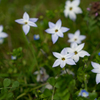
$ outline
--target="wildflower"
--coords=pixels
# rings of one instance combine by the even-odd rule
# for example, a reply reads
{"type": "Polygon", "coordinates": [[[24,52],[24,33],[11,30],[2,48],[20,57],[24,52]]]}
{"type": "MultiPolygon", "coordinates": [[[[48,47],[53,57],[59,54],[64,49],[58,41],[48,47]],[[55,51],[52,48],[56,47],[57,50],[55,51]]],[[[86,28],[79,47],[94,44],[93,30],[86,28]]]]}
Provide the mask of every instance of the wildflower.
{"type": "Polygon", "coordinates": [[[71,48],[67,48],[69,47],[65,48],[67,52],[71,53],[75,53],[74,54],[72,57],[72,59],[76,62],[80,61],[79,60],[79,57],[83,57],[82,58],[85,56],[89,56],[91,55],[87,52],[83,50],[82,50],[84,46],[84,43],[83,43],[79,45],[76,44],[78,43],[72,43],[71,46],[71,48]]]}
{"type": "Polygon", "coordinates": [[[90,70],[94,73],[97,73],[96,78],[96,83],[98,84],[100,81],[100,64],[93,62],[91,62],[92,65],[94,69],[90,70]]]}
{"type": "Polygon", "coordinates": [[[83,40],[87,37],[84,35],[80,35],[80,30],[78,30],[74,33],[76,34],[73,34],[69,33],[68,36],[70,39],[69,38],[68,42],[73,43],[74,42],[78,44],[80,44],[82,40],[83,40]]]}
{"type": "Polygon", "coordinates": [[[62,53],[53,52],[53,55],[57,58],[59,58],[54,62],[53,67],[55,67],[59,65],[60,65],[61,69],[62,68],[67,64],[71,65],[75,65],[75,63],[71,58],[74,54],[73,53],[67,54],[67,53],[64,48],[61,52],[62,53]]]}
{"type": "Polygon", "coordinates": [[[100,52],[98,54],[100,57],[100,52]]]}
{"type": "Polygon", "coordinates": [[[87,8],[88,11],[90,11],[90,8],[87,8]]]}
{"type": "Polygon", "coordinates": [[[56,23],[57,24],[55,24],[51,22],[49,22],[49,26],[50,28],[45,30],[47,33],[52,34],[52,38],[53,44],[58,40],[58,37],[63,37],[63,32],[67,32],[69,29],[70,28],[62,27],[61,26],[62,22],[61,22],[60,18],[56,23]]]}
{"type": "Polygon", "coordinates": [[[49,84],[46,84],[45,88],[49,89],[49,90],[53,89],[53,86],[52,85],[48,83],[49,84]]]}
{"type": "Polygon", "coordinates": [[[66,73],[70,74],[74,76],[75,75],[71,70],[67,69],[66,69],[62,71],[60,75],[66,74],[66,73]]]}
{"type": "Polygon", "coordinates": [[[65,11],[64,9],[64,14],[67,18],[69,16],[70,19],[74,21],[75,21],[76,17],[76,14],[78,14],[82,13],[82,11],[79,6],[78,8],[79,3],[80,5],[80,0],[73,0],[72,2],[68,0],[67,2],[66,0],[65,11]]]}
{"type": "Polygon", "coordinates": [[[16,60],[18,58],[15,56],[11,56],[11,57],[12,60],[16,60]]]}
{"type": "Polygon", "coordinates": [[[30,26],[35,27],[36,27],[38,26],[34,23],[39,19],[37,18],[29,18],[29,15],[25,12],[23,15],[23,19],[18,19],[14,21],[16,22],[23,25],[23,30],[25,34],[26,35],[27,35],[30,29],[30,26]]]}
{"type": "Polygon", "coordinates": [[[39,40],[40,38],[39,34],[36,34],[33,36],[34,40],[39,40]]]}
{"type": "MultiPolygon", "coordinates": [[[[8,37],[7,33],[3,32],[3,27],[4,26],[0,25],[0,39],[1,39],[8,37]]],[[[2,41],[4,40],[0,40],[2,41]]]]}
{"type": "Polygon", "coordinates": [[[89,95],[89,93],[85,90],[81,90],[81,93],[80,91],[79,96],[86,97],[90,96],[89,95]]]}
{"type": "Polygon", "coordinates": [[[34,72],[35,75],[37,75],[37,80],[36,78],[37,82],[45,82],[49,77],[49,76],[46,72],[46,71],[43,67],[38,71],[34,72]]]}

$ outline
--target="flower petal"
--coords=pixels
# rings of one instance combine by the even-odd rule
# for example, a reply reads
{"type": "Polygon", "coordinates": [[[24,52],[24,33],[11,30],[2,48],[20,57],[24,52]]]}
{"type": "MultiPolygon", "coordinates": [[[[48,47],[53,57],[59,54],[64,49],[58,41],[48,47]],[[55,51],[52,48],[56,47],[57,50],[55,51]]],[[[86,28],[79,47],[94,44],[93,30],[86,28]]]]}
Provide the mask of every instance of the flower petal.
{"type": "Polygon", "coordinates": [[[72,48],[68,48],[67,46],[66,50],[67,48],[67,52],[72,53],[74,52],[72,48]]]}
{"type": "Polygon", "coordinates": [[[65,7],[64,13],[65,17],[68,17],[69,13],[69,12],[65,7]]]}
{"type": "Polygon", "coordinates": [[[30,29],[30,26],[28,25],[23,25],[23,30],[26,36],[29,31],[30,29]]]}
{"type": "Polygon", "coordinates": [[[78,6],[80,4],[80,0],[73,0],[72,4],[75,6],[78,6]]]}
{"type": "Polygon", "coordinates": [[[77,55],[75,55],[71,58],[74,59],[75,62],[78,62],[79,60],[79,56],[77,55]]]}
{"type": "Polygon", "coordinates": [[[4,32],[1,32],[0,34],[0,38],[4,38],[8,37],[8,34],[4,32]]]}
{"type": "Polygon", "coordinates": [[[51,28],[47,29],[44,31],[50,34],[54,34],[54,32],[55,34],[54,29],[49,29],[51,28]]]}
{"type": "Polygon", "coordinates": [[[54,28],[55,26],[55,24],[51,22],[49,22],[49,26],[50,28],[54,28]]]}
{"type": "Polygon", "coordinates": [[[54,63],[52,67],[58,67],[56,66],[60,65],[60,60],[58,58],[54,63]]]}
{"type": "Polygon", "coordinates": [[[73,49],[77,47],[78,46],[77,43],[73,42],[75,43],[71,43],[71,48],[73,49]]]}
{"type": "Polygon", "coordinates": [[[60,19],[56,22],[56,28],[60,29],[61,27],[61,25],[62,23],[60,19]]]}
{"type": "Polygon", "coordinates": [[[3,30],[3,26],[1,24],[0,26],[0,32],[4,31],[3,30]]]}
{"type": "Polygon", "coordinates": [[[74,34],[70,33],[68,35],[69,38],[73,38],[74,34]]]}
{"type": "MultiPolygon", "coordinates": [[[[62,31],[59,30],[57,34],[59,37],[63,37],[64,36],[62,31]]],[[[55,32],[55,34],[56,34],[56,33],[55,32]]]]}
{"type": "Polygon", "coordinates": [[[66,55],[67,53],[67,49],[65,48],[61,51],[61,55],[66,55]]]}
{"type": "Polygon", "coordinates": [[[100,74],[100,67],[99,69],[98,68],[90,70],[94,73],[100,74]]]}
{"type": "Polygon", "coordinates": [[[65,61],[61,61],[60,63],[60,67],[63,68],[66,64],[66,62],[65,61]]]}
{"type": "Polygon", "coordinates": [[[56,52],[53,52],[53,55],[57,58],[61,58],[61,54],[56,52]]]}
{"type": "Polygon", "coordinates": [[[31,21],[35,23],[38,19],[39,18],[29,18],[29,21],[31,21]]]}
{"type": "Polygon", "coordinates": [[[78,51],[78,52],[83,49],[83,48],[85,44],[86,43],[83,43],[81,44],[76,47],[76,51],[78,51]]]}
{"type": "Polygon", "coordinates": [[[25,20],[29,20],[29,16],[26,11],[23,15],[23,19],[25,20]]]}
{"type": "Polygon", "coordinates": [[[82,11],[80,7],[75,7],[74,10],[75,13],[78,14],[82,13],[82,11]]]}
{"type": "Polygon", "coordinates": [[[30,26],[37,27],[37,25],[33,22],[29,21],[28,24],[30,26]]]}
{"type": "Polygon", "coordinates": [[[14,21],[18,23],[20,24],[24,24],[24,20],[22,19],[18,19],[14,21]]]}
{"type": "Polygon", "coordinates": [[[53,44],[58,40],[58,36],[55,34],[52,35],[52,40],[53,44]]]}
{"type": "Polygon", "coordinates": [[[76,65],[76,63],[71,59],[67,59],[66,62],[67,64],[72,65],[76,65]]]}
{"type": "Polygon", "coordinates": [[[100,81],[100,74],[97,74],[96,77],[96,83],[98,84],[100,81]]]}
{"type": "Polygon", "coordinates": [[[87,52],[83,50],[82,50],[78,53],[80,57],[89,56],[91,55],[87,52]]]}
{"type": "Polygon", "coordinates": [[[62,27],[61,28],[62,33],[63,32],[67,32],[69,29],[70,28],[62,27]]]}
{"type": "Polygon", "coordinates": [[[74,53],[70,53],[65,55],[66,58],[70,58],[74,56],[74,53]]]}
{"type": "Polygon", "coordinates": [[[93,62],[91,62],[92,66],[95,68],[100,68],[100,64],[93,62]]]}
{"type": "Polygon", "coordinates": [[[76,20],[76,16],[74,12],[70,12],[69,15],[70,19],[74,21],[76,20]]]}
{"type": "Polygon", "coordinates": [[[79,36],[80,41],[81,40],[83,40],[87,37],[84,35],[83,35],[79,36]]]}
{"type": "Polygon", "coordinates": [[[71,4],[71,0],[70,2],[69,0],[65,2],[66,6],[71,4]]]}
{"type": "Polygon", "coordinates": [[[78,37],[80,36],[80,30],[78,30],[75,32],[75,36],[78,37]]]}

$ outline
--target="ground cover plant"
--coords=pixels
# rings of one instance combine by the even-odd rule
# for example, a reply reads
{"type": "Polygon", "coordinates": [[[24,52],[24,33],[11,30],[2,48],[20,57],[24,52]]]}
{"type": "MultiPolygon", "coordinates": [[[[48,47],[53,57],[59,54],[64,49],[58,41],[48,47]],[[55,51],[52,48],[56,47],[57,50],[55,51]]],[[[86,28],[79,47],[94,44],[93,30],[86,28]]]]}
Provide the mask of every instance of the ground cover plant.
{"type": "Polygon", "coordinates": [[[100,0],[49,0],[51,1],[45,0],[4,0],[0,0],[0,59],[0,100],[100,100],[100,38],[100,0]]]}

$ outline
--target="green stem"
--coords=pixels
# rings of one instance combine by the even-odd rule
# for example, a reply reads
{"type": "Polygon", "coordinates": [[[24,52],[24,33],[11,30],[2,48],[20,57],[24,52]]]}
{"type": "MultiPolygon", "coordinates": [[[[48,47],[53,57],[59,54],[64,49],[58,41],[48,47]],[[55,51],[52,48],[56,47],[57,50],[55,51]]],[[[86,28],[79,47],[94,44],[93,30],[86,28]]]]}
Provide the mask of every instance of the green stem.
{"type": "Polygon", "coordinates": [[[23,36],[28,47],[31,51],[32,53],[33,59],[33,63],[30,65],[32,66],[29,70],[29,71],[33,71],[32,70],[34,66],[32,65],[36,65],[39,70],[38,66],[39,68],[38,64],[35,53],[36,53],[32,45],[23,32],[23,36]]]}
{"type": "Polygon", "coordinates": [[[28,91],[19,95],[16,99],[17,100],[25,95],[27,95],[28,92],[35,90],[46,85],[47,84],[49,83],[43,83],[45,84],[41,84],[41,85],[31,89],[31,90],[28,91]]]}
{"type": "Polygon", "coordinates": [[[53,100],[55,88],[54,86],[53,89],[51,100],[53,100]]]}

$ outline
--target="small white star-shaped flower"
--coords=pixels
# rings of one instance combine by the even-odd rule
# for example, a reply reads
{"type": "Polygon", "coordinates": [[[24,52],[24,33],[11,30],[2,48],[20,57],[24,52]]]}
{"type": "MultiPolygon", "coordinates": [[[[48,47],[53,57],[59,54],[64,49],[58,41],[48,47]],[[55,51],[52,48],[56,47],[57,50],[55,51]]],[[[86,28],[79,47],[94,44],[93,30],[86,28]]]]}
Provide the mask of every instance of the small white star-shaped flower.
{"type": "Polygon", "coordinates": [[[67,52],[71,53],[75,53],[74,54],[72,57],[72,59],[76,62],[77,62],[79,61],[79,57],[89,56],[91,55],[87,52],[83,50],[82,50],[84,46],[84,43],[79,45],[76,44],[78,43],[72,43],[71,46],[71,48],[67,48],[69,47],[65,48],[67,52]]]}
{"type": "Polygon", "coordinates": [[[67,2],[66,0],[66,3],[64,13],[67,18],[69,16],[70,19],[74,21],[76,18],[76,14],[78,14],[82,13],[82,9],[81,11],[80,7],[78,7],[80,3],[80,0],[73,0],[72,2],[68,0],[67,2]]]}
{"type": "Polygon", "coordinates": [[[37,75],[37,79],[36,77],[37,82],[45,82],[49,77],[49,76],[46,72],[46,71],[42,66],[41,69],[39,71],[35,71],[34,74],[37,75]]]}
{"type": "Polygon", "coordinates": [[[100,83],[100,64],[93,62],[91,62],[92,65],[94,69],[90,70],[94,73],[97,73],[96,78],[96,82],[97,84],[100,83]]]}
{"type": "Polygon", "coordinates": [[[67,41],[70,43],[77,42],[75,43],[80,44],[82,40],[83,40],[87,37],[84,35],[80,35],[80,30],[78,30],[74,33],[76,34],[69,33],[68,36],[70,39],[67,41]]]}
{"type": "Polygon", "coordinates": [[[45,30],[47,33],[52,34],[52,38],[53,44],[58,40],[58,37],[63,37],[63,33],[68,31],[69,29],[70,28],[62,27],[61,26],[62,22],[61,22],[60,18],[56,23],[57,24],[55,24],[51,22],[49,22],[49,26],[50,28],[45,30]]]}
{"type": "Polygon", "coordinates": [[[8,34],[4,32],[3,31],[3,27],[4,26],[0,25],[0,39],[2,39],[8,37],[8,34]]]}
{"type": "Polygon", "coordinates": [[[14,21],[16,22],[23,25],[23,30],[25,34],[26,35],[27,35],[30,29],[30,26],[35,27],[36,27],[38,26],[34,23],[39,19],[37,18],[29,18],[29,15],[25,12],[23,15],[23,19],[18,19],[14,21]]]}
{"type": "Polygon", "coordinates": [[[75,61],[74,63],[73,59],[70,58],[74,55],[73,53],[67,54],[67,53],[64,48],[61,52],[62,53],[53,52],[53,55],[57,58],[59,58],[54,62],[53,67],[55,67],[59,65],[60,65],[61,69],[62,68],[67,64],[71,65],[75,65],[75,61]]]}

